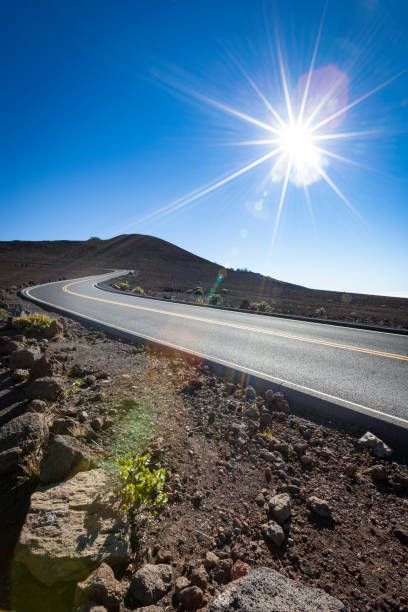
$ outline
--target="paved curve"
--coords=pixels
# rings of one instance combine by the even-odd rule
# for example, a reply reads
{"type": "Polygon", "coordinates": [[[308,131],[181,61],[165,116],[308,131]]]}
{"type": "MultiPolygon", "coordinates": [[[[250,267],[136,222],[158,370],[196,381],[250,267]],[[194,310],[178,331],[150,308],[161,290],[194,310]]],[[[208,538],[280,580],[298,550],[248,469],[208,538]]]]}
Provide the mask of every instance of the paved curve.
{"type": "Polygon", "coordinates": [[[119,275],[112,273],[108,275],[46,284],[26,290],[30,297],[152,340],[171,345],[217,361],[253,371],[261,376],[266,375],[312,394],[316,393],[345,402],[351,407],[356,405],[393,416],[397,423],[408,425],[408,336],[336,326],[222,310],[216,310],[162,301],[154,301],[132,295],[110,293],[95,287],[95,283],[119,275]]]}

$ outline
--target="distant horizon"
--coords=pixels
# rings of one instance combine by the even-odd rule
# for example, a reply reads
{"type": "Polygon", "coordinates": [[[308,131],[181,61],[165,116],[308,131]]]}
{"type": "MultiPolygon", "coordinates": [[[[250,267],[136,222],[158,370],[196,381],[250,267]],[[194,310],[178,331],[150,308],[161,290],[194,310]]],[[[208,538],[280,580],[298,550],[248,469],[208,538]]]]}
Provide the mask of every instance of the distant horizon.
{"type": "Polygon", "coordinates": [[[355,0],[339,2],[291,0],[157,0],[153,3],[103,0],[70,0],[69,4],[45,0],[38,2],[4,3],[0,49],[5,60],[0,67],[2,132],[0,207],[2,214],[0,239],[43,239],[51,235],[63,240],[134,232],[159,237],[229,268],[248,268],[287,282],[327,290],[376,295],[408,297],[408,3],[355,0]]]}
{"type": "MultiPolygon", "coordinates": [[[[18,239],[6,240],[0,240],[0,242],[86,242],[93,239],[100,240],[111,240],[123,236],[144,236],[164,241],[210,262],[223,267],[223,264],[216,261],[210,260],[199,253],[193,251],[159,236],[156,236],[152,234],[132,232],[120,234],[108,237],[92,236],[81,239],[75,238],[61,238],[34,240],[18,239]]],[[[408,299],[408,291],[392,294],[377,292],[369,292],[369,293],[347,289],[344,290],[325,287],[315,287],[307,285],[299,281],[289,281],[283,278],[279,278],[271,273],[267,274],[258,271],[258,270],[249,268],[245,266],[239,266],[237,267],[229,266],[226,268],[233,270],[244,270],[253,273],[272,278],[279,281],[296,285],[315,290],[330,291],[341,293],[368,295],[374,295],[386,297],[395,297],[404,299],[408,299]]]]}

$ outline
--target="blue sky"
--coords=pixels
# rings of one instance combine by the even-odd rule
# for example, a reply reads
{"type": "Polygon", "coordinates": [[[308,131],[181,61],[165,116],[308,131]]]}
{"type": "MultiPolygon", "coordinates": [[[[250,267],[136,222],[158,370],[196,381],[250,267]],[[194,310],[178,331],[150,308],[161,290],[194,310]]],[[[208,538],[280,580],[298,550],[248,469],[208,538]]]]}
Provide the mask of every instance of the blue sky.
{"type": "MultiPolygon", "coordinates": [[[[251,269],[290,282],[318,288],[408,296],[408,71],[353,107],[329,125],[330,133],[376,132],[328,142],[330,153],[350,159],[358,166],[324,155],[324,173],[359,214],[355,214],[321,176],[309,185],[309,207],[302,187],[289,180],[278,229],[273,240],[284,179],[273,175],[275,157],[198,199],[162,214],[152,213],[241,169],[272,149],[270,145],[238,146],[238,142],[267,137],[264,130],[207,102],[208,97],[269,125],[271,113],[244,75],[244,71],[285,119],[285,105],[277,51],[278,36],[292,101],[305,83],[325,2],[221,0],[78,1],[19,0],[2,4],[0,127],[1,215],[0,240],[86,239],[92,236],[109,237],[121,233],[147,233],[164,239],[221,264],[251,269]]],[[[397,0],[328,0],[310,89],[312,102],[323,98],[334,76],[341,74],[341,87],[334,92],[335,104],[348,105],[408,67],[408,4],[397,0]]]]}

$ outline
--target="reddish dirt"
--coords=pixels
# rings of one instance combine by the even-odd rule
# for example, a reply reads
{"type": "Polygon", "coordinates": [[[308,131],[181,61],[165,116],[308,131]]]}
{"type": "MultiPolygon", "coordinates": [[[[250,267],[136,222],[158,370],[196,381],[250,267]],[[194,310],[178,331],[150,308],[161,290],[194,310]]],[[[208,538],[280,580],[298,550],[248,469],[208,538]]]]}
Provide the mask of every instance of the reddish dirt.
{"type": "MultiPolygon", "coordinates": [[[[64,339],[51,343],[48,350],[59,358],[67,371],[76,363],[85,375],[99,369],[107,371],[108,379],[70,395],[64,401],[53,406],[54,414],[71,414],[84,409],[92,417],[101,414],[116,421],[123,416],[122,401],[127,398],[152,408],[153,440],[159,440],[160,452],[157,462],[167,469],[170,502],[158,518],[149,520],[141,533],[134,561],[118,576],[126,581],[141,564],[167,549],[176,575],[190,575],[193,568],[201,565],[208,551],[214,552],[221,560],[217,569],[208,571],[206,596],[209,601],[230,578],[230,567],[238,558],[251,567],[268,566],[308,585],[319,587],[341,600],[353,611],[408,610],[408,549],[398,529],[408,529],[408,469],[392,460],[377,459],[368,451],[361,450],[357,443],[359,433],[296,417],[284,402],[270,404],[270,425],[261,428],[257,410],[266,403],[264,397],[248,398],[241,387],[215,377],[195,359],[186,362],[180,355],[161,354],[150,348],[125,343],[61,317],[64,322],[64,339]],[[261,525],[268,520],[264,505],[274,493],[285,491],[290,493],[292,517],[285,526],[286,540],[282,547],[267,546],[261,534],[261,525]],[[332,519],[318,518],[308,509],[307,498],[312,495],[325,499],[332,508],[332,519]],[[265,451],[281,452],[284,469],[261,458],[265,451]],[[386,479],[378,483],[367,471],[374,466],[384,466],[386,479]],[[238,441],[240,428],[244,432],[242,445],[238,441]]],[[[4,383],[0,396],[3,401],[1,419],[24,409],[8,376],[7,363],[3,358],[1,373],[4,383]],[[9,397],[16,399],[12,405],[6,405],[9,397]]],[[[36,584],[35,591],[43,609],[70,610],[72,591],[61,590],[57,604],[41,585],[36,584]]],[[[101,456],[112,450],[115,440],[114,425],[88,444],[101,456]]],[[[182,609],[173,596],[174,590],[159,603],[167,610],[182,609]]],[[[35,605],[20,610],[35,610],[35,605]]],[[[24,585],[18,583],[18,590],[22,592],[24,585]]],[[[40,310],[31,304],[25,308],[40,310]]]]}

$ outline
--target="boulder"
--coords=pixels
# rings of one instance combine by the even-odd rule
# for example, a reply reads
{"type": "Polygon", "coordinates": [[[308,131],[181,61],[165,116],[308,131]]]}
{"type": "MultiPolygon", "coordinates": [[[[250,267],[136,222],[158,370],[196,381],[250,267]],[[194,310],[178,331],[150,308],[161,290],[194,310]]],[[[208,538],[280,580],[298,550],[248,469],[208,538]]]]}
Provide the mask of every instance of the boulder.
{"type": "Polygon", "coordinates": [[[204,595],[202,589],[197,586],[189,586],[181,590],[179,594],[179,598],[184,607],[191,610],[195,610],[201,608],[204,602],[204,595]]]}
{"type": "Polygon", "coordinates": [[[21,368],[14,370],[11,374],[11,380],[14,382],[21,382],[29,378],[29,371],[25,369],[19,369],[21,368]]]}
{"type": "Polygon", "coordinates": [[[87,602],[91,601],[103,606],[111,612],[114,612],[119,609],[126,588],[115,578],[112,568],[105,563],[103,563],[83,581],[78,583],[76,587],[74,599],[74,608],[78,607],[87,602]]]}
{"type": "Polygon", "coordinates": [[[287,493],[282,493],[272,497],[269,501],[269,511],[273,519],[274,519],[279,523],[283,523],[290,518],[291,514],[291,510],[290,497],[287,493]]]}
{"type": "Polygon", "coordinates": [[[81,471],[89,470],[91,462],[89,451],[81,442],[72,436],[64,435],[57,435],[51,442],[40,464],[40,481],[45,484],[54,482],[58,482],[81,471]]]}
{"type": "Polygon", "coordinates": [[[328,502],[315,496],[310,496],[307,500],[307,505],[310,510],[314,513],[321,517],[326,518],[331,518],[332,514],[332,510],[328,502]]]}
{"type": "Polygon", "coordinates": [[[28,407],[29,412],[46,413],[47,411],[47,405],[45,401],[36,399],[31,401],[28,407]]]}
{"type": "Polygon", "coordinates": [[[231,571],[233,564],[232,559],[228,558],[224,558],[226,559],[221,559],[217,562],[215,567],[213,570],[213,576],[216,582],[220,584],[229,582],[231,578],[231,571]]]}
{"type": "Polygon", "coordinates": [[[0,475],[8,474],[16,469],[21,459],[22,453],[21,449],[16,447],[0,452],[0,475]]]}
{"type": "Polygon", "coordinates": [[[130,593],[138,603],[145,605],[154,604],[166,594],[170,589],[173,577],[173,571],[171,566],[167,564],[146,564],[139,569],[133,576],[129,589],[130,593]]]}
{"type": "Polygon", "coordinates": [[[0,345],[0,354],[5,355],[9,355],[14,352],[18,351],[24,348],[24,344],[15,340],[5,339],[3,339],[3,341],[0,345]]]}
{"type": "Polygon", "coordinates": [[[204,560],[204,567],[208,570],[213,569],[216,565],[219,560],[218,556],[214,553],[210,551],[208,551],[204,560]]]}
{"type": "Polygon", "coordinates": [[[285,576],[270,568],[258,568],[247,575],[235,581],[220,593],[208,607],[208,612],[229,612],[233,610],[244,612],[346,612],[346,608],[341,601],[330,596],[324,591],[320,589],[306,586],[285,576]]]}
{"type": "Polygon", "coordinates": [[[47,439],[48,435],[48,427],[46,417],[42,414],[37,414],[28,412],[11,420],[3,425],[0,430],[0,452],[18,447],[24,454],[43,445],[47,439]]]}
{"type": "Polygon", "coordinates": [[[52,338],[56,336],[61,335],[63,332],[63,326],[59,321],[55,320],[53,320],[48,328],[46,329],[44,334],[46,338],[52,338]]]}
{"type": "Polygon", "coordinates": [[[128,526],[112,491],[108,475],[101,468],[77,474],[72,478],[54,486],[39,486],[31,497],[30,507],[15,552],[15,560],[25,565],[36,579],[48,585],[52,585],[58,582],[75,582],[83,580],[103,562],[113,566],[128,561],[131,553],[128,526]]]}
{"type": "Polygon", "coordinates": [[[15,340],[13,340],[7,336],[3,336],[0,340],[0,355],[10,355],[10,353],[14,353],[14,351],[17,351],[23,348],[24,348],[24,344],[22,342],[18,342],[15,340]]]}
{"type": "Polygon", "coordinates": [[[204,566],[200,566],[193,569],[191,573],[190,581],[191,585],[200,587],[203,591],[207,588],[208,582],[208,576],[204,566]]]}
{"type": "Polygon", "coordinates": [[[358,441],[359,445],[363,448],[367,448],[371,449],[374,455],[380,458],[384,458],[389,457],[392,453],[392,449],[382,440],[369,431],[367,431],[358,441]]]}
{"type": "Polygon", "coordinates": [[[261,533],[267,544],[273,544],[279,547],[282,545],[285,539],[285,534],[281,526],[277,522],[273,521],[269,521],[269,522],[261,526],[261,533]]]}
{"type": "Polygon", "coordinates": [[[54,357],[47,357],[46,355],[42,355],[40,358],[35,361],[31,367],[30,372],[30,376],[31,380],[35,380],[40,378],[57,376],[62,373],[62,364],[54,357]]]}
{"type": "Polygon", "coordinates": [[[234,581],[244,576],[248,573],[248,565],[239,559],[234,563],[234,564],[231,570],[231,580],[234,581]]]}
{"type": "Polygon", "coordinates": [[[54,419],[52,426],[52,431],[56,434],[70,434],[75,428],[79,426],[78,422],[74,419],[70,417],[62,417],[54,419]]]}
{"type": "Polygon", "coordinates": [[[51,401],[55,401],[63,394],[63,387],[60,379],[48,377],[40,378],[30,383],[26,389],[26,396],[30,399],[38,399],[51,401]]]}
{"type": "Polygon", "coordinates": [[[30,347],[32,348],[23,348],[15,351],[10,354],[9,359],[9,367],[11,370],[22,369],[30,369],[36,360],[40,358],[41,354],[38,348],[30,347]]]}

